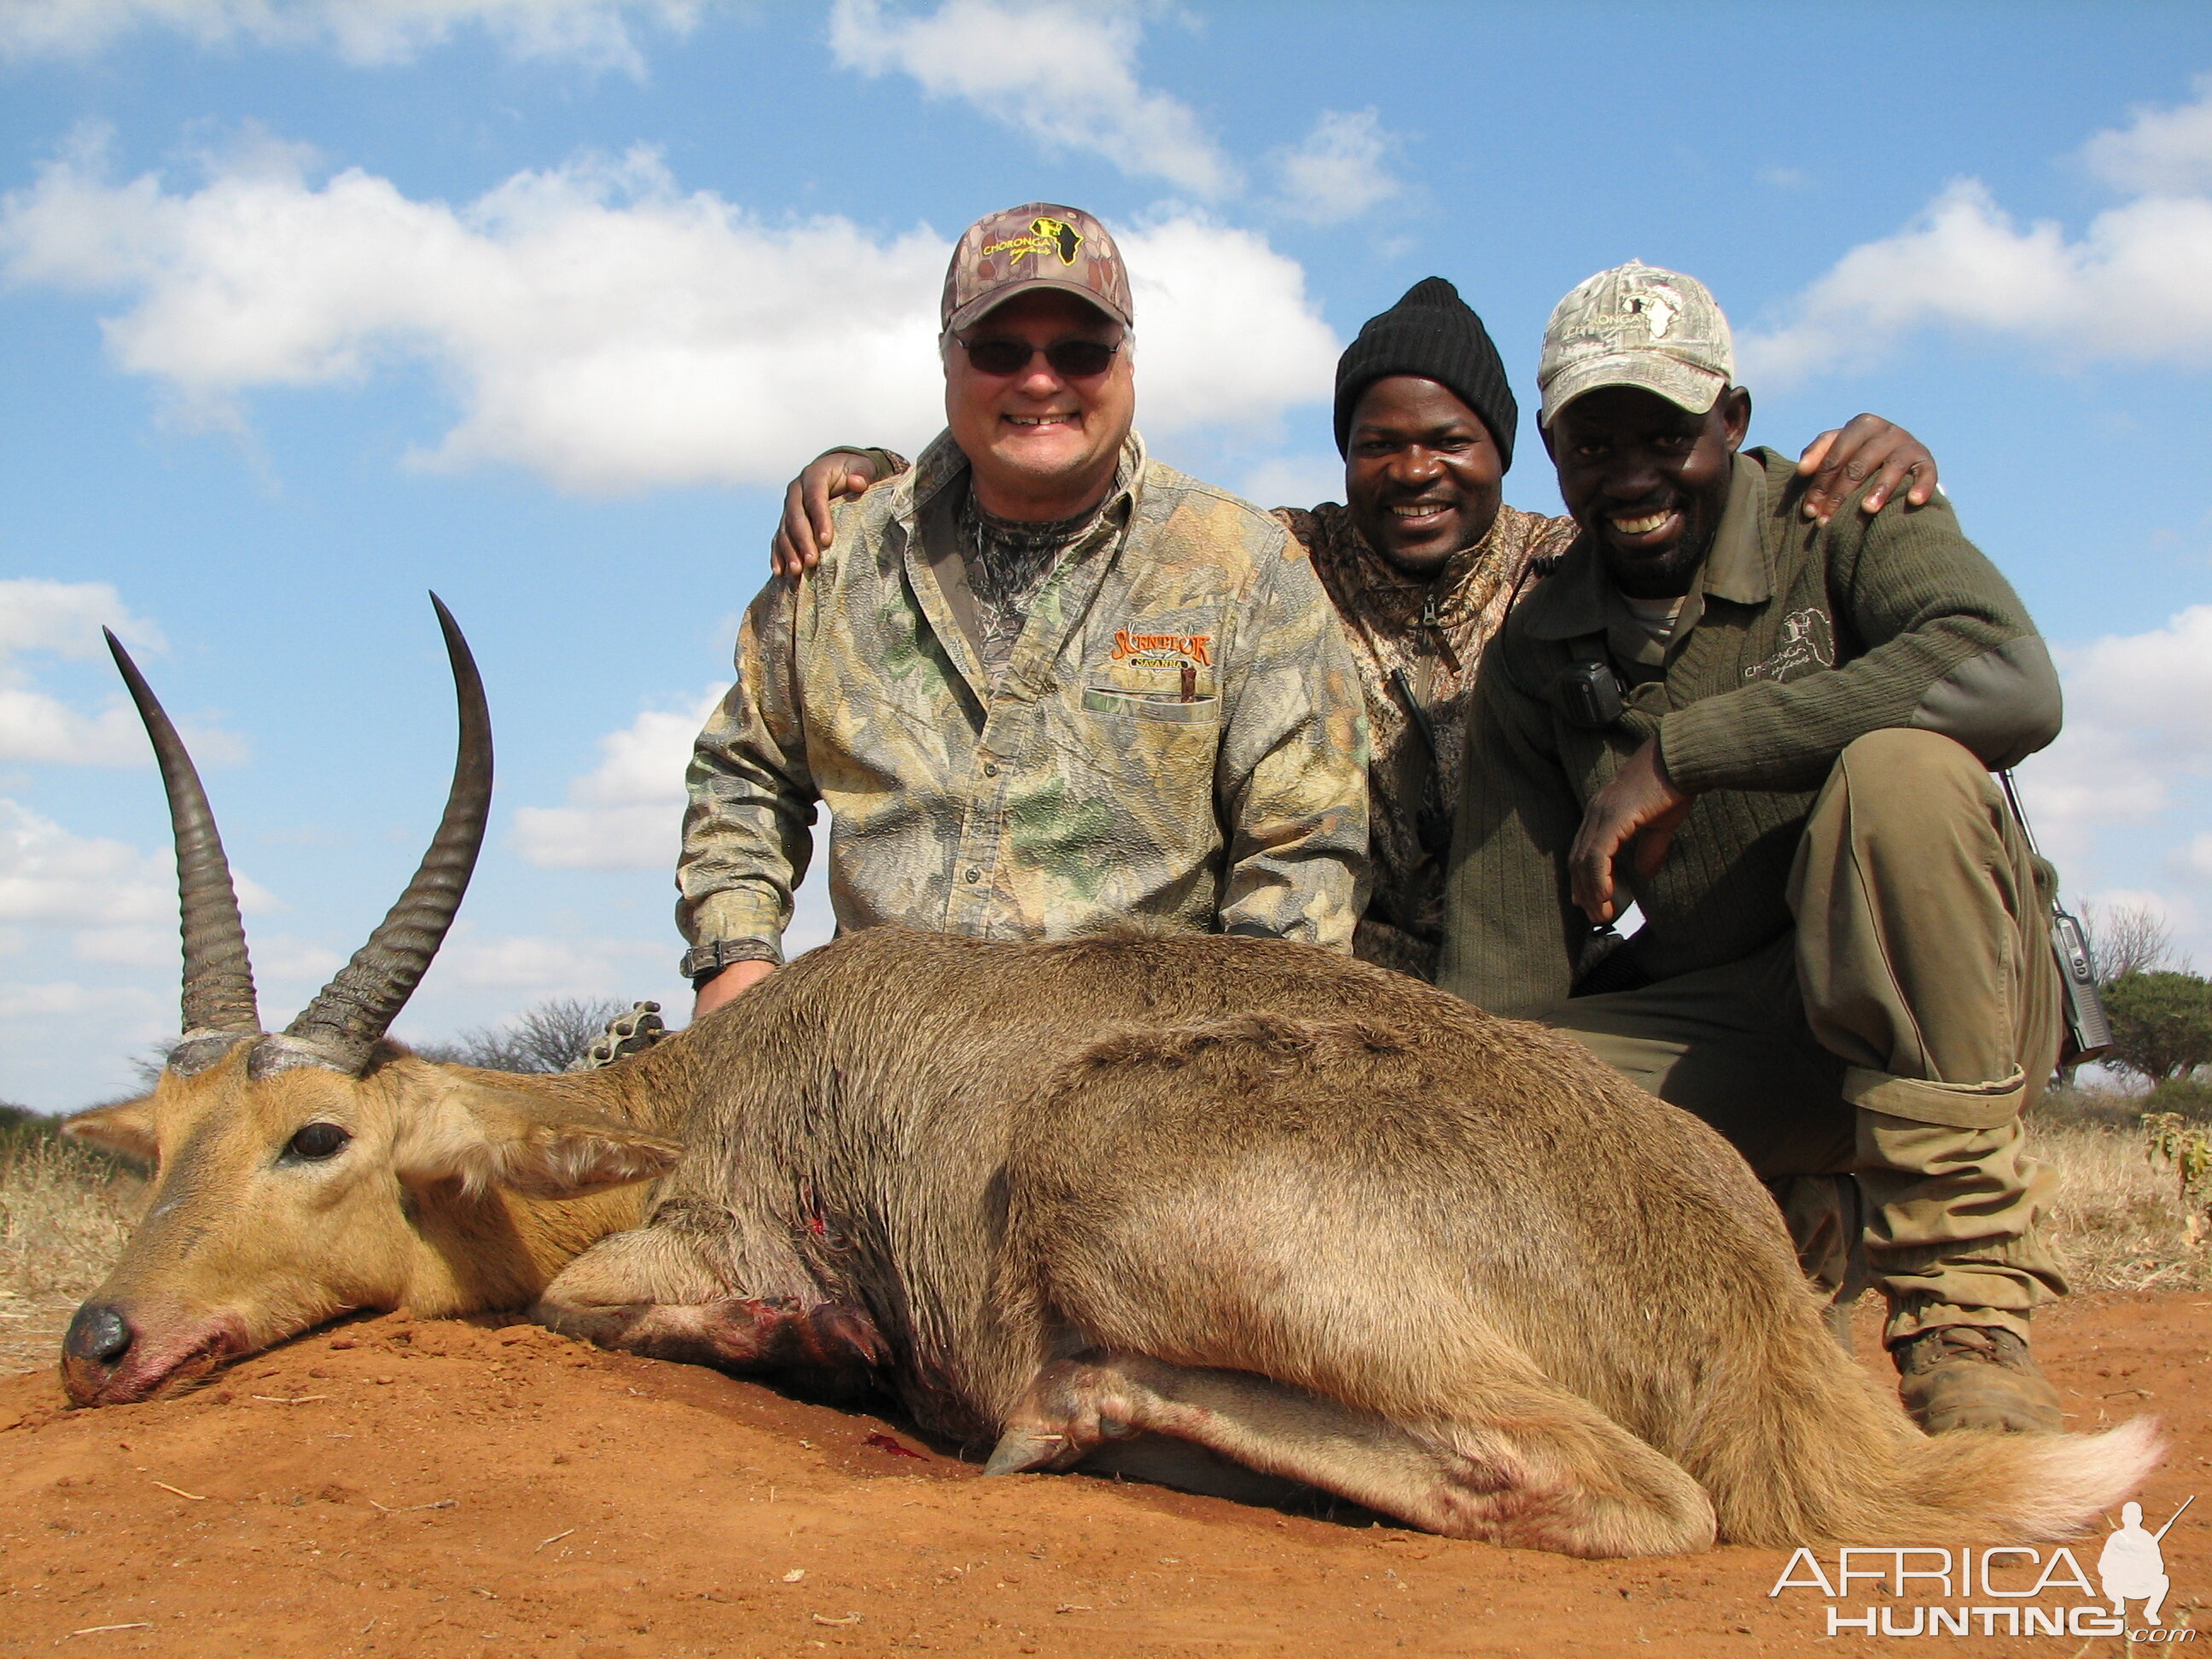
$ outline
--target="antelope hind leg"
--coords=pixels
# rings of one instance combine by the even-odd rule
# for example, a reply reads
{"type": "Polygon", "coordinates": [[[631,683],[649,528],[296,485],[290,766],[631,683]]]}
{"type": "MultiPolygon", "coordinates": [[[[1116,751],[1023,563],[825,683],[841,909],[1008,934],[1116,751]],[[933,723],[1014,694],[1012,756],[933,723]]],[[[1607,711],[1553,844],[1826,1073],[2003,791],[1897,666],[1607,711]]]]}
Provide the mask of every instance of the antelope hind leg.
{"type": "Polygon", "coordinates": [[[863,1376],[886,1361],[888,1352],[866,1314],[834,1303],[803,1309],[793,1297],[760,1299],[730,1297],[695,1304],[642,1303],[608,1305],[543,1302],[531,1311],[539,1323],[605,1346],[653,1358],[704,1365],[734,1372],[789,1371],[863,1376]]]}
{"type": "Polygon", "coordinates": [[[1319,1487],[1437,1534],[1595,1559],[1685,1553],[1711,1547],[1716,1526],[1710,1499],[1685,1471],[1565,1390],[1523,1384],[1496,1421],[1454,1420],[1418,1431],[1252,1373],[1178,1366],[1139,1354],[1092,1352],[1045,1366],[1007,1424],[986,1474],[1073,1468],[1093,1450],[1144,1432],[1184,1439],[1262,1472],[1319,1487]]]}

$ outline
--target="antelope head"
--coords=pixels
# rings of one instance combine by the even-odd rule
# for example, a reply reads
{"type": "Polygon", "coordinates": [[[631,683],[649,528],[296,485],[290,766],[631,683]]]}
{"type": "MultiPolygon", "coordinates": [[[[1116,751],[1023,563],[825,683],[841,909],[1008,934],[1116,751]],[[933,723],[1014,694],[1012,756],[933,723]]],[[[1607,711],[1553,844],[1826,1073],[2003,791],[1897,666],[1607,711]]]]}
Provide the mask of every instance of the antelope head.
{"type": "Polygon", "coordinates": [[[281,1034],[263,1031],[234,882],[205,795],[183,744],[142,675],[111,632],[107,641],[151,737],[167,795],[176,846],[183,940],[182,1034],[150,1095],[74,1116],[69,1133],[155,1163],[148,1211],[104,1285],[78,1309],[64,1339],[62,1372],[69,1395],[80,1406],[140,1401],[349,1310],[405,1306],[432,1314],[526,1304],[547,1264],[534,1260],[526,1206],[533,1197],[570,1199],[658,1175],[674,1160],[674,1144],[592,1110],[588,1097],[416,1058],[384,1037],[437,951],[461,901],[484,834],[493,778],[489,722],[481,679],[454,619],[434,594],[460,703],[459,757],[442,819],[415,877],[368,942],[281,1034]]]}

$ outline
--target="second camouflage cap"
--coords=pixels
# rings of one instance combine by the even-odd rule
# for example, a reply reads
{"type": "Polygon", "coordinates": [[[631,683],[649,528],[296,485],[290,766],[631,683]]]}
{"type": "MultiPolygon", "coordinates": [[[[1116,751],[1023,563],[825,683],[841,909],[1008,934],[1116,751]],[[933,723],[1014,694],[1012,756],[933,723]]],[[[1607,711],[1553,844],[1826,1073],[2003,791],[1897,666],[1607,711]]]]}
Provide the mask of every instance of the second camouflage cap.
{"type": "Polygon", "coordinates": [[[1127,274],[1112,237],[1096,219],[1079,210],[1053,204],[1032,203],[987,216],[969,228],[954,251],[947,271],[941,306],[941,325],[946,331],[958,331],[1015,295],[1035,289],[1058,289],[1084,298],[1126,327],[1133,322],[1127,274]]]}
{"type": "Polygon", "coordinates": [[[1537,374],[1543,400],[1539,421],[1547,428],[1564,405],[1601,386],[1624,385],[1644,387],[1694,415],[1707,412],[1735,376],[1732,337],[1727,320],[1708,289],[1693,277],[1634,261],[1587,278],[1559,302],[1547,327],[1537,374]]]}

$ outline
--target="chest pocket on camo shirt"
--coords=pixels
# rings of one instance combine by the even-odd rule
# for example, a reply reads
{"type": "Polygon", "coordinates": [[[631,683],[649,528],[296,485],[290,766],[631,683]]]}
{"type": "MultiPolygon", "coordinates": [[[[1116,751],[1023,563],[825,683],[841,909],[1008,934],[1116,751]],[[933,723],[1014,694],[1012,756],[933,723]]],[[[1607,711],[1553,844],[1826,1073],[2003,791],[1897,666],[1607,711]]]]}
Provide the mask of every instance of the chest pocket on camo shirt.
{"type": "Polygon", "coordinates": [[[1149,793],[1162,809],[1179,814],[1211,814],[1212,776],[1222,716],[1218,684],[1218,611],[1214,607],[1199,606],[1121,621],[1103,639],[1095,634],[1085,666],[1082,710],[1097,745],[1093,755],[1103,770],[1149,793]]]}
{"type": "Polygon", "coordinates": [[[1084,690],[1081,720],[1086,727],[1088,757],[1123,810],[1142,818],[1158,817],[1146,838],[1163,847],[1188,843],[1200,825],[1212,825],[1213,774],[1222,723],[1220,698],[1206,695],[1188,702],[1091,686],[1084,690]]]}

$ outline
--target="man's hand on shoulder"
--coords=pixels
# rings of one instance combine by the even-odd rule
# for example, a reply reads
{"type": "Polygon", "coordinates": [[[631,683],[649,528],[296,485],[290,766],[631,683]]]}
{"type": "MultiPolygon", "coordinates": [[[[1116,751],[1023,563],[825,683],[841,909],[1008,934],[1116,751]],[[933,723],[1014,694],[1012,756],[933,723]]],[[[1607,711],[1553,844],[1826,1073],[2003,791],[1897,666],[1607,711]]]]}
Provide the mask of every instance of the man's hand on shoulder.
{"type": "Polygon", "coordinates": [[[878,480],[875,460],[866,453],[833,449],[811,462],[787,487],[784,513],[770,546],[771,569],[774,575],[797,577],[816,568],[833,538],[832,502],[856,497],[878,480]]]}
{"type": "Polygon", "coordinates": [[[692,1015],[694,1021],[731,1001],[776,970],[776,964],[765,961],[741,961],[732,964],[697,989],[692,1015]]]}
{"type": "Polygon", "coordinates": [[[1595,925],[1609,923],[1620,910],[1614,894],[1613,864],[1622,848],[1634,841],[1633,866],[1638,875],[1649,878],[1661,868],[1674,831],[1694,805],[1694,797],[1678,790],[1668,775],[1656,736],[1644,744],[1621,767],[1614,778],[1589,800],[1569,855],[1572,899],[1595,925]]]}
{"type": "Polygon", "coordinates": [[[1808,446],[1796,465],[1797,475],[1813,479],[1802,501],[1804,517],[1825,525],[1869,478],[1875,480],[1860,502],[1860,511],[1871,517],[1910,481],[1905,499],[1912,506],[1924,506],[1933,496],[1939,481],[1934,455],[1909,431],[1880,416],[1863,412],[1841,428],[1824,431],[1808,446]]]}

